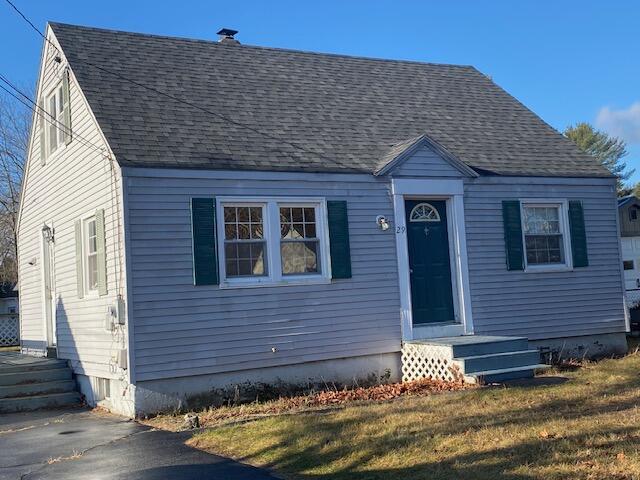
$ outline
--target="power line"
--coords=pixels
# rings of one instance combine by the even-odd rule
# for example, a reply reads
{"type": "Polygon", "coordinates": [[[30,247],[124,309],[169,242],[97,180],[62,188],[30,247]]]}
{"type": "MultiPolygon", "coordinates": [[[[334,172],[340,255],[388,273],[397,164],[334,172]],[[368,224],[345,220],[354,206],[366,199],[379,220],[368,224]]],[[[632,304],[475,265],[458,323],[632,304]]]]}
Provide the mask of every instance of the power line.
{"type": "Polygon", "coordinates": [[[84,146],[90,147],[108,157],[108,155],[105,151],[105,149],[93,143],[76,132],[74,132],[72,128],[67,126],[58,120],[45,109],[41,107],[32,99],[18,88],[3,75],[0,72],[0,80],[6,84],[18,94],[16,95],[1,85],[0,88],[33,112],[41,112],[44,116],[49,118],[44,119],[58,130],[64,133],[70,133],[75,138],[79,139],[84,146]],[[17,95],[24,98],[25,100],[20,99],[17,95]]]}
{"type": "MultiPolygon", "coordinates": [[[[283,143],[301,151],[310,154],[315,155],[319,158],[334,163],[340,163],[339,160],[326,157],[320,153],[306,148],[298,144],[279,137],[242,122],[233,119],[225,115],[206,108],[188,101],[178,98],[171,94],[150,86],[131,79],[123,75],[73,55],[71,57],[78,61],[103,72],[114,76],[137,86],[148,90],[177,102],[191,107],[213,116],[217,117],[224,121],[239,127],[243,128],[270,139],[283,143]]],[[[62,53],[58,47],[52,43],[40,29],[21,11],[18,8],[11,0],[5,0],[32,29],[59,53],[62,53]]]]}

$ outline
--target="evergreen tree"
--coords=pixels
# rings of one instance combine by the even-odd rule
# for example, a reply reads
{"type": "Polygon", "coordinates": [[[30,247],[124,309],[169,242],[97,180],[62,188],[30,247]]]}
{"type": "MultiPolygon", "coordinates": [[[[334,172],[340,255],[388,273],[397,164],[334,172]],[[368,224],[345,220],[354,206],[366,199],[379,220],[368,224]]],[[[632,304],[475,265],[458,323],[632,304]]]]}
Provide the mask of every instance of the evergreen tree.
{"type": "Polygon", "coordinates": [[[609,170],[613,175],[617,177],[617,187],[618,195],[622,196],[630,190],[625,188],[625,183],[634,173],[635,169],[627,169],[626,163],[623,159],[627,155],[626,144],[622,139],[610,136],[604,132],[597,130],[587,123],[579,123],[574,126],[570,126],[565,130],[564,135],[569,138],[584,152],[593,156],[601,162],[603,166],[609,170]]]}

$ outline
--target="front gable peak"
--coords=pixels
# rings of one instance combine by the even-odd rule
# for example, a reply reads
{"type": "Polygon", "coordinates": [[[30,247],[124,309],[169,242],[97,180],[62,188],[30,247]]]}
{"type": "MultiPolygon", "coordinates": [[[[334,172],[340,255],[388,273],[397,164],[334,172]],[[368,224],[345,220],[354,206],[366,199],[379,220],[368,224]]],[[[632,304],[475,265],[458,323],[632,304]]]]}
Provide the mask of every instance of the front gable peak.
{"type": "MultiPolygon", "coordinates": [[[[422,150],[427,150],[445,167],[452,172],[458,172],[460,176],[473,177],[479,176],[473,169],[461,161],[442,146],[425,134],[423,134],[395,144],[388,150],[379,163],[378,168],[374,171],[374,175],[380,176],[392,173],[397,173],[401,171],[403,166],[412,159],[422,150]]],[[[441,176],[436,173],[432,176],[441,176]]],[[[416,159],[417,163],[422,160],[416,159]]]]}

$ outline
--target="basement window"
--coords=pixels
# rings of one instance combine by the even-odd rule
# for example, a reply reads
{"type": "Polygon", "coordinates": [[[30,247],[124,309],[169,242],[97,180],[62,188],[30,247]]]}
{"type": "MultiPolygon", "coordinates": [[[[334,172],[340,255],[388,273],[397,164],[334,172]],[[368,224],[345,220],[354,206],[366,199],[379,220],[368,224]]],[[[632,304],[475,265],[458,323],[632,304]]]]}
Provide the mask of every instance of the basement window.
{"type": "Polygon", "coordinates": [[[97,402],[111,398],[110,397],[110,379],[98,377],[94,377],[94,400],[97,402]]]}

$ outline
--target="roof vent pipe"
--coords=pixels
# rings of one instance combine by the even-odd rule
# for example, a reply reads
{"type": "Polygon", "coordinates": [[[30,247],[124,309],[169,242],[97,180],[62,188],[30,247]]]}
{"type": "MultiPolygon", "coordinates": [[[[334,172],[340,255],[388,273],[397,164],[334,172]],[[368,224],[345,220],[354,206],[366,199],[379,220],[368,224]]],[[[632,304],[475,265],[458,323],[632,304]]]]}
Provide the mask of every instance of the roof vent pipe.
{"type": "Polygon", "coordinates": [[[216,33],[219,35],[219,43],[226,43],[239,44],[240,42],[233,37],[239,32],[236,30],[223,28],[216,33]]]}

